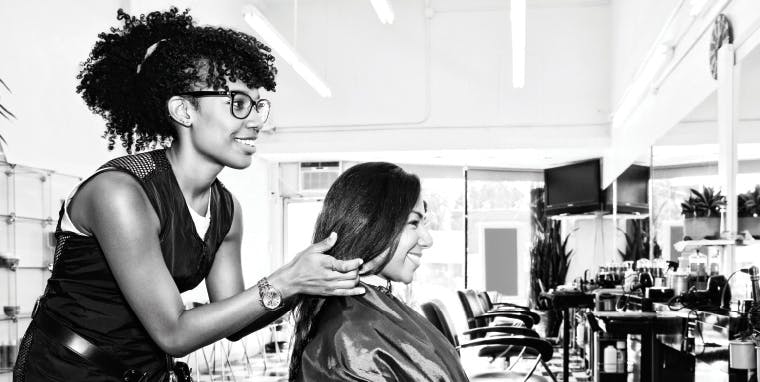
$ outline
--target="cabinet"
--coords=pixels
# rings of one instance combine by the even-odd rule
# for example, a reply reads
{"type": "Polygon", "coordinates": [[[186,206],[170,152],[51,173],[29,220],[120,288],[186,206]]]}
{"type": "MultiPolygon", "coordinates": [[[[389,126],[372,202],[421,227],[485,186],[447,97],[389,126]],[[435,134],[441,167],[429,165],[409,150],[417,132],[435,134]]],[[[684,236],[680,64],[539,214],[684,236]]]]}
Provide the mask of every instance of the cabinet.
{"type": "Polygon", "coordinates": [[[0,305],[4,309],[0,315],[0,382],[10,381],[13,377],[11,371],[20,338],[24,333],[31,320],[31,312],[37,298],[43,291],[52,268],[53,256],[56,242],[53,235],[57,222],[59,210],[63,200],[77,184],[82,181],[80,177],[58,173],[53,171],[0,161],[0,305]]]}

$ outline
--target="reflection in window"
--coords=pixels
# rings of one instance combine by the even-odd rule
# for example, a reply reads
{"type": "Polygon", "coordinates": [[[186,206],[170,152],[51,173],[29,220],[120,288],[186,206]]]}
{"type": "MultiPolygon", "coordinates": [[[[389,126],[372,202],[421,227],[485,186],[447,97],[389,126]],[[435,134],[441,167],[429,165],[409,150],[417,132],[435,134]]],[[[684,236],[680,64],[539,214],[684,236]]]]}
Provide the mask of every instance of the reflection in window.
{"type": "Polygon", "coordinates": [[[530,197],[531,189],[543,186],[542,172],[483,170],[469,170],[468,175],[468,270],[468,289],[496,291],[518,303],[527,304],[530,281],[529,277],[530,269],[531,220],[530,197]]]}
{"type": "MultiPolygon", "coordinates": [[[[658,174],[658,170],[654,171],[652,182],[652,195],[650,199],[652,204],[652,217],[654,237],[662,251],[662,257],[668,260],[677,261],[679,254],[672,246],[683,239],[683,216],[681,212],[681,203],[688,199],[692,188],[701,192],[704,186],[717,188],[718,180],[717,175],[694,175],[678,176],[678,174],[658,174]]],[[[705,172],[709,171],[706,167],[705,172]]]]}

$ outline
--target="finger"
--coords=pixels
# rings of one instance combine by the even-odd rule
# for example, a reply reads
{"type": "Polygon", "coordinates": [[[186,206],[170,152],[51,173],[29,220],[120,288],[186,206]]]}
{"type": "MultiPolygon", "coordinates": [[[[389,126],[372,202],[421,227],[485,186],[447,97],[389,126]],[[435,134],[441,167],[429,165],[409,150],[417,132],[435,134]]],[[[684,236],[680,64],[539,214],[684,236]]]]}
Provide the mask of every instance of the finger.
{"type": "Polygon", "coordinates": [[[366,291],[364,287],[354,287],[356,288],[344,289],[340,289],[330,290],[325,293],[326,296],[348,296],[361,295],[365,293],[366,291]]]}
{"type": "Polygon", "coordinates": [[[359,273],[358,269],[355,269],[355,270],[347,272],[331,272],[330,277],[331,279],[336,280],[358,280],[359,278],[359,273]]]}
{"type": "Polygon", "coordinates": [[[309,247],[310,251],[315,252],[324,252],[328,250],[333,247],[333,246],[337,240],[337,234],[333,231],[328,237],[321,241],[313,244],[309,247]]]}
{"type": "Polygon", "coordinates": [[[334,259],[333,265],[333,270],[344,273],[353,271],[359,269],[363,262],[363,260],[359,258],[355,259],[349,260],[340,260],[334,259]]]}
{"type": "Polygon", "coordinates": [[[362,275],[369,273],[377,269],[380,265],[387,257],[387,252],[384,252],[368,262],[364,263],[361,268],[359,273],[362,275]]]}
{"type": "Polygon", "coordinates": [[[330,282],[325,285],[327,291],[332,291],[344,289],[352,289],[358,286],[355,278],[351,280],[346,280],[336,281],[330,282]]]}

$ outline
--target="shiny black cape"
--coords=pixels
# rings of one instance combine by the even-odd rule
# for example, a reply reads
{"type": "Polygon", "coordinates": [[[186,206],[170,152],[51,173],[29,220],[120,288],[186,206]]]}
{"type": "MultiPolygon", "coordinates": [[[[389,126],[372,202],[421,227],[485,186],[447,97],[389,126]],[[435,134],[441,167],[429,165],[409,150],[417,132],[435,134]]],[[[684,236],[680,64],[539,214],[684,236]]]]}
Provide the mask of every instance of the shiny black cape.
{"type": "Polygon", "coordinates": [[[315,320],[315,335],[313,340],[307,344],[303,354],[299,381],[468,381],[458,355],[455,349],[438,330],[424,317],[396,298],[365,284],[366,294],[360,296],[328,298],[315,320]]]}

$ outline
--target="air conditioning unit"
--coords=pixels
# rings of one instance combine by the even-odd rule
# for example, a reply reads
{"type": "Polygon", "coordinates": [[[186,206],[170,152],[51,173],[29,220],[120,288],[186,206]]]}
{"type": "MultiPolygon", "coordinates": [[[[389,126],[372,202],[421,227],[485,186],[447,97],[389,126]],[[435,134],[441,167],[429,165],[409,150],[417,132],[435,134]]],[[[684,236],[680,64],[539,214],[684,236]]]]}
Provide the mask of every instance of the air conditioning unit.
{"type": "Polygon", "coordinates": [[[326,192],[341,173],[341,169],[340,162],[336,161],[330,162],[301,162],[299,174],[299,192],[311,193],[316,192],[326,192]]]}

